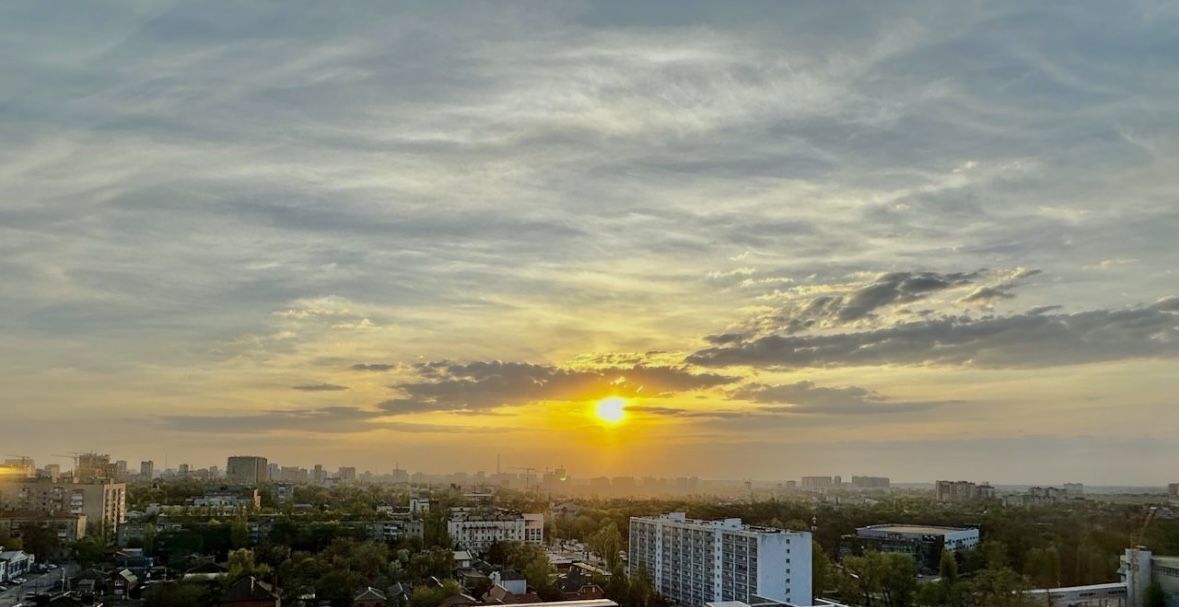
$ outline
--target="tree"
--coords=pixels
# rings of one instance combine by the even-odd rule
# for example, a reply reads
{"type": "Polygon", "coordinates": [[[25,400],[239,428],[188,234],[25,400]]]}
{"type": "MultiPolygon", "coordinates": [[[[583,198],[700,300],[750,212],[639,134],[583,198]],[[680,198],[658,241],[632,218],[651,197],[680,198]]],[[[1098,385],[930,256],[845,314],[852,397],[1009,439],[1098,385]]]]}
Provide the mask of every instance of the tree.
{"type": "Polygon", "coordinates": [[[432,587],[430,586],[421,586],[415,587],[410,597],[409,603],[409,607],[435,607],[447,598],[461,594],[462,590],[461,586],[454,580],[448,579],[443,582],[441,586],[432,587]]]}
{"type": "Polygon", "coordinates": [[[1037,602],[1026,594],[1028,586],[1025,578],[1009,568],[1004,567],[996,569],[986,569],[977,573],[971,581],[968,597],[968,604],[977,607],[1030,607],[1037,606],[1037,602]]]}
{"type": "Polygon", "coordinates": [[[833,564],[821,546],[817,541],[812,540],[812,590],[816,596],[831,586],[832,579],[832,574],[833,564]]]}
{"type": "Polygon", "coordinates": [[[1145,590],[1144,597],[1144,607],[1166,607],[1167,603],[1167,596],[1161,585],[1158,581],[1152,581],[1145,590]]]}
{"type": "Polygon", "coordinates": [[[248,547],[250,543],[250,530],[246,520],[239,518],[234,521],[230,527],[230,546],[234,549],[238,549],[248,547]]]}
{"type": "Polygon", "coordinates": [[[56,533],[49,528],[37,525],[28,525],[22,531],[23,549],[35,555],[38,561],[47,561],[51,555],[55,553],[60,546],[56,533]]]}
{"type": "Polygon", "coordinates": [[[84,568],[89,567],[100,561],[103,557],[105,552],[105,546],[100,542],[91,536],[80,538],[73,546],[73,550],[74,559],[84,568]]]}
{"type": "Polygon", "coordinates": [[[202,607],[204,591],[200,587],[191,584],[170,582],[156,585],[144,592],[143,601],[143,607],[202,607]]]}
{"type": "Polygon", "coordinates": [[[592,550],[606,561],[607,567],[612,569],[619,559],[619,553],[623,545],[623,539],[618,527],[614,522],[610,522],[591,536],[588,543],[592,550]]]}
{"type": "Polygon", "coordinates": [[[652,601],[655,596],[655,592],[649,575],[645,569],[640,567],[630,579],[628,595],[627,607],[649,607],[652,601]]]}

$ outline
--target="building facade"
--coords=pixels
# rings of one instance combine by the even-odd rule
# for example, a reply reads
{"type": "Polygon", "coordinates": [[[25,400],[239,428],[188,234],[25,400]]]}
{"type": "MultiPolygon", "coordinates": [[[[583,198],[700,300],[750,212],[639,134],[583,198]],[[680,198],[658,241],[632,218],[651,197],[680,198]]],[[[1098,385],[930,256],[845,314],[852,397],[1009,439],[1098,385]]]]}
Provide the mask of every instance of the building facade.
{"type": "Polygon", "coordinates": [[[115,533],[119,525],[125,521],[126,509],[126,484],[111,482],[81,483],[56,482],[46,479],[0,485],[0,511],[13,511],[49,514],[72,514],[85,516],[89,531],[103,536],[115,533]]]}
{"type": "Polygon", "coordinates": [[[538,514],[496,511],[468,511],[460,510],[451,513],[448,523],[448,533],[451,540],[457,547],[479,554],[485,554],[492,544],[500,542],[518,542],[542,545],[544,541],[544,514],[538,514]]]}
{"type": "Polygon", "coordinates": [[[226,472],[227,481],[237,484],[250,485],[256,485],[266,482],[270,479],[269,464],[267,458],[255,456],[232,456],[228,458],[226,472]]]}
{"type": "Polygon", "coordinates": [[[700,607],[709,602],[723,601],[762,602],[766,599],[796,605],[810,605],[812,597],[811,578],[812,539],[809,532],[756,527],[743,525],[740,519],[709,521],[687,519],[683,513],[671,513],[655,517],[635,517],[630,519],[629,571],[632,576],[645,569],[657,592],[687,607],[700,607]]]}
{"type": "Polygon", "coordinates": [[[937,572],[943,551],[956,552],[973,549],[978,546],[980,539],[979,529],[973,528],[963,528],[932,526],[902,525],[885,524],[857,528],[855,535],[845,537],[841,553],[861,554],[869,550],[884,552],[909,554],[915,559],[922,572],[937,572]]]}

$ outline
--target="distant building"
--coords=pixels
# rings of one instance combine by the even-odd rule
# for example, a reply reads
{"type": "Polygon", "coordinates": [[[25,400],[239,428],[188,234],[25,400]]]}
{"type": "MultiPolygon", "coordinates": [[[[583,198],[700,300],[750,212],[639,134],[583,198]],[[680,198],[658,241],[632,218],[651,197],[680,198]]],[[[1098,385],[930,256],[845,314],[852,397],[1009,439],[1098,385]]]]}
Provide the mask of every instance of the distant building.
{"type": "Polygon", "coordinates": [[[544,514],[525,514],[500,510],[494,511],[474,511],[458,510],[452,511],[448,524],[448,534],[454,544],[460,548],[479,554],[484,554],[492,544],[500,542],[521,542],[542,545],[544,541],[544,514]]]}
{"type": "Polygon", "coordinates": [[[865,490],[880,489],[888,489],[890,486],[890,479],[887,477],[861,476],[853,476],[851,483],[853,488],[865,490]]]}
{"type": "Polygon", "coordinates": [[[77,456],[77,463],[74,472],[74,481],[82,483],[99,483],[105,481],[118,479],[117,464],[111,462],[109,454],[85,453],[77,456]]]}
{"type": "Polygon", "coordinates": [[[684,606],[699,606],[710,601],[742,601],[752,603],[772,601],[794,605],[811,605],[811,560],[812,540],[810,532],[744,526],[740,519],[709,521],[687,519],[683,513],[673,513],[654,517],[634,517],[630,519],[629,572],[634,576],[641,568],[651,577],[655,591],[684,606]]]}
{"type": "Polygon", "coordinates": [[[141,461],[140,466],[140,474],[141,480],[150,481],[155,477],[154,461],[149,460],[147,461],[141,461]]]}
{"type": "Polygon", "coordinates": [[[805,476],[801,478],[800,486],[804,490],[819,490],[831,488],[835,484],[833,476],[805,476]]]}
{"type": "Polygon", "coordinates": [[[261,506],[260,492],[252,486],[239,487],[227,486],[223,486],[206,491],[203,495],[187,499],[187,505],[196,508],[209,508],[224,514],[243,513],[259,510],[261,506]]]}
{"type": "Polygon", "coordinates": [[[356,480],[357,476],[357,471],[355,467],[339,467],[337,477],[342,482],[351,482],[356,480]]]}
{"type": "Polygon", "coordinates": [[[994,499],[996,494],[993,486],[987,483],[977,484],[966,481],[950,481],[938,480],[935,485],[935,492],[937,501],[942,502],[958,503],[994,499]]]}
{"type": "Polygon", "coordinates": [[[256,485],[267,482],[270,478],[268,461],[265,457],[251,456],[230,456],[227,461],[226,476],[227,481],[237,484],[248,485],[256,485]]]}
{"type": "Polygon", "coordinates": [[[1084,485],[1081,483],[1064,483],[1063,488],[1064,492],[1070,496],[1079,496],[1084,495],[1084,485]]]}
{"type": "Polygon", "coordinates": [[[1179,497],[1179,483],[1172,483],[1168,485],[1168,493],[1170,497],[1179,497]]]}
{"type": "Polygon", "coordinates": [[[860,554],[869,550],[881,552],[909,554],[915,559],[922,572],[937,572],[943,551],[956,552],[972,549],[978,546],[980,539],[979,529],[975,528],[962,528],[935,526],[884,524],[857,528],[855,535],[845,536],[840,551],[846,554],[860,554]]]}

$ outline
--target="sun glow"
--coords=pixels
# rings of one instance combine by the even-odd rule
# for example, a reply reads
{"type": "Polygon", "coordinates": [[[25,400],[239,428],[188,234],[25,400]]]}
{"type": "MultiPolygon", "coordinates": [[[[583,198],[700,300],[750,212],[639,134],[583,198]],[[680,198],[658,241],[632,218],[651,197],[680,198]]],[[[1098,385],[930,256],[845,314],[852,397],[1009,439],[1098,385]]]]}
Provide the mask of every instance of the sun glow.
{"type": "Polygon", "coordinates": [[[594,413],[599,420],[608,425],[615,425],[624,421],[627,416],[626,408],[627,400],[620,397],[611,397],[599,401],[595,404],[594,413]]]}

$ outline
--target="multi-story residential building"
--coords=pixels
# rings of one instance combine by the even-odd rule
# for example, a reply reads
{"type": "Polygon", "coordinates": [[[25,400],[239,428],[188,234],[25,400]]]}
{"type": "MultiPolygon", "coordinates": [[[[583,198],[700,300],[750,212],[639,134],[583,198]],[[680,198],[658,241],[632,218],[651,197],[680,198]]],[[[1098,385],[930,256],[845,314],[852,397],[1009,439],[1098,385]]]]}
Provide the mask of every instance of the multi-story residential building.
{"type": "Polygon", "coordinates": [[[994,488],[988,483],[977,484],[966,481],[950,481],[938,480],[935,485],[935,491],[937,502],[964,502],[993,499],[996,494],[994,488]]]}
{"type": "Polygon", "coordinates": [[[687,519],[684,513],[672,513],[654,517],[635,517],[630,520],[629,567],[631,576],[644,569],[650,577],[656,591],[686,607],[702,607],[706,602],[735,601],[750,603],[774,601],[796,605],[810,605],[812,597],[811,578],[812,539],[810,532],[757,527],[742,524],[740,519],[709,521],[687,519]]]}
{"type": "Polygon", "coordinates": [[[147,461],[141,461],[140,466],[140,480],[147,481],[153,480],[155,476],[154,461],[149,460],[147,461]]]}
{"type": "Polygon", "coordinates": [[[355,467],[339,467],[337,477],[340,482],[351,482],[356,480],[357,476],[357,472],[355,467]]]}
{"type": "Polygon", "coordinates": [[[474,510],[457,508],[452,510],[448,523],[448,534],[454,544],[463,549],[482,554],[493,544],[500,542],[521,542],[541,545],[544,541],[544,514],[535,514],[501,511],[474,510]]]}
{"type": "Polygon", "coordinates": [[[227,461],[226,475],[228,482],[246,485],[255,485],[266,482],[270,479],[270,465],[265,457],[254,456],[230,456],[227,461]]]}
{"type": "Polygon", "coordinates": [[[860,489],[888,489],[890,486],[890,479],[886,477],[860,476],[853,476],[851,483],[853,488],[860,489]]]}
{"type": "Polygon", "coordinates": [[[861,554],[869,549],[880,552],[902,553],[912,555],[922,572],[937,572],[943,551],[955,552],[972,549],[978,546],[980,539],[979,529],[975,528],[963,528],[931,526],[883,524],[857,528],[855,535],[844,536],[841,551],[845,554],[861,554]]]}
{"type": "Polygon", "coordinates": [[[1179,497],[1179,483],[1170,483],[1168,486],[1168,495],[1171,497],[1179,497]]]}
{"type": "Polygon", "coordinates": [[[15,511],[54,514],[77,514],[86,516],[88,531],[103,535],[113,534],[125,520],[126,510],[126,485],[122,483],[106,482],[84,483],[54,482],[47,479],[0,485],[0,511],[15,511]]]}

